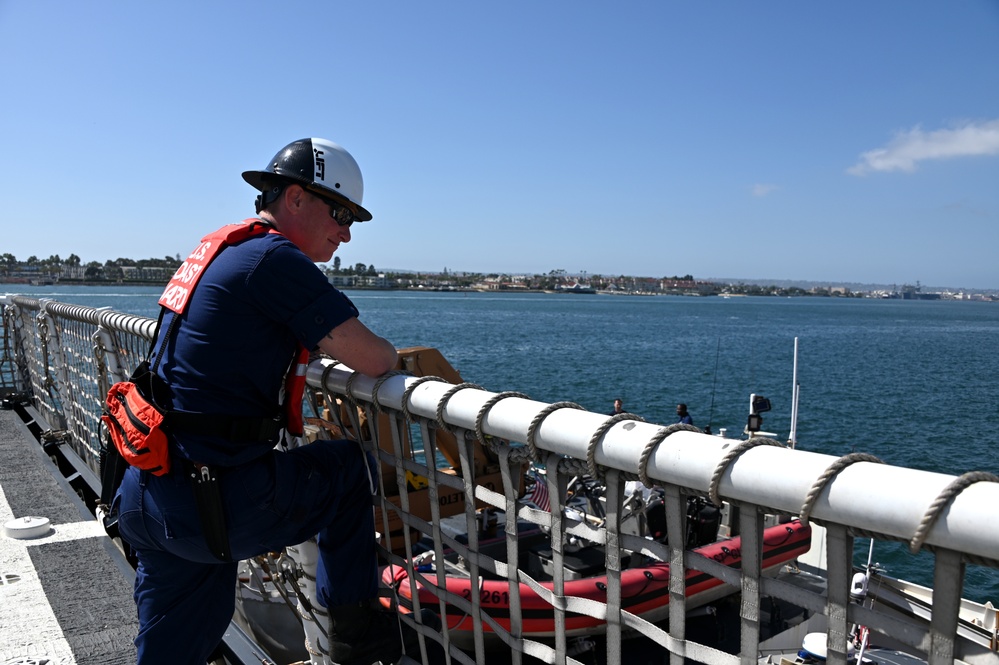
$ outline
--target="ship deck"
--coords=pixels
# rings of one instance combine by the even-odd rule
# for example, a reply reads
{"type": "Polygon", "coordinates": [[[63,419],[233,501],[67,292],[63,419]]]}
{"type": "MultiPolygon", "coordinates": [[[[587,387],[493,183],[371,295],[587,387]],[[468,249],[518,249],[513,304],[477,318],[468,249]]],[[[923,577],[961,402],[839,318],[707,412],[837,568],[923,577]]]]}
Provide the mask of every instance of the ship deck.
{"type": "Polygon", "coordinates": [[[136,655],[132,640],[138,629],[132,593],[133,571],[70,486],[14,411],[0,411],[0,525],[22,517],[46,517],[52,526],[47,535],[28,539],[0,538],[0,663],[43,663],[108,665],[118,663],[135,663],[136,655]]]}

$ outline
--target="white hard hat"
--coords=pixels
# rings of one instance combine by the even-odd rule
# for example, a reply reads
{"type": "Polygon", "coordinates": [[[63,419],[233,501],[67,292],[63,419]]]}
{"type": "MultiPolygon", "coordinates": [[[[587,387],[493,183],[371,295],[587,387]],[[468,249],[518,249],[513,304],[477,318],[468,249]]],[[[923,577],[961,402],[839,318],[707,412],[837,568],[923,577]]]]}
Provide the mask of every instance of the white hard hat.
{"type": "MultiPolygon", "coordinates": [[[[265,194],[271,187],[294,183],[337,200],[349,202],[350,208],[356,209],[356,221],[367,221],[372,219],[371,213],[362,207],[363,191],[363,180],[359,167],[351,154],[339,145],[328,140],[319,138],[308,138],[298,140],[282,148],[270,161],[264,170],[244,171],[241,176],[247,183],[265,194]]],[[[258,199],[258,213],[261,206],[258,199]]]]}

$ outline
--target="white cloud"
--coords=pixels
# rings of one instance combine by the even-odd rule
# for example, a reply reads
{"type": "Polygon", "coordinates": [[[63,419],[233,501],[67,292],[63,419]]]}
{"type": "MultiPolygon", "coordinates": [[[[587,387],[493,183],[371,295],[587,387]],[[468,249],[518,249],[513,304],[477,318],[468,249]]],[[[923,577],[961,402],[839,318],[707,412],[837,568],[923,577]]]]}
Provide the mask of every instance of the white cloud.
{"type": "Polygon", "coordinates": [[[899,132],[887,146],[862,153],[860,162],[846,170],[853,175],[862,176],[875,171],[900,171],[913,172],[920,161],[968,156],[999,154],[999,120],[977,123],[969,123],[953,129],[942,129],[926,133],[918,126],[907,132],[899,132]]]}
{"type": "Polygon", "coordinates": [[[777,185],[769,184],[764,184],[760,183],[753,185],[751,190],[753,196],[760,197],[765,196],[778,189],[777,185]]]}

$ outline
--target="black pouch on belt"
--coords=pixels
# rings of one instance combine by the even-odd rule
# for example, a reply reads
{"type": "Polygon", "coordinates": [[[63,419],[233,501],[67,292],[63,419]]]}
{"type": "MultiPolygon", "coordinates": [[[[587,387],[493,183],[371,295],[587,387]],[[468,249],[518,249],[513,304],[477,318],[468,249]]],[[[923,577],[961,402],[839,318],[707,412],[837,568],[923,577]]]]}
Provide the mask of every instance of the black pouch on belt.
{"type": "Polygon", "coordinates": [[[217,471],[213,468],[202,464],[192,463],[190,467],[190,472],[194,494],[202,528],[208,548],[215,557],[224,562],[232,562],[223,504],[221,497],[217,471]]]}

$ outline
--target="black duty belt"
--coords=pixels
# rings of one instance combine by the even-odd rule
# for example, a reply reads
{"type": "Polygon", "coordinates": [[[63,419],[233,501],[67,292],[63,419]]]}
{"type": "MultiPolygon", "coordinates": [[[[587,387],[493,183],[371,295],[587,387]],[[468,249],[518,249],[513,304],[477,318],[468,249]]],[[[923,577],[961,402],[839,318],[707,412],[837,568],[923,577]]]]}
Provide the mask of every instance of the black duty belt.
{"type": "Polygon", "coordinates": [[[233,441],[244,441],[263,442],[274,441],[285,426],[284,416],[272,418],[241,417],[222,415],[170,411],[166,417],[167,426],[174,430],[207,435],[233,441]]]}

